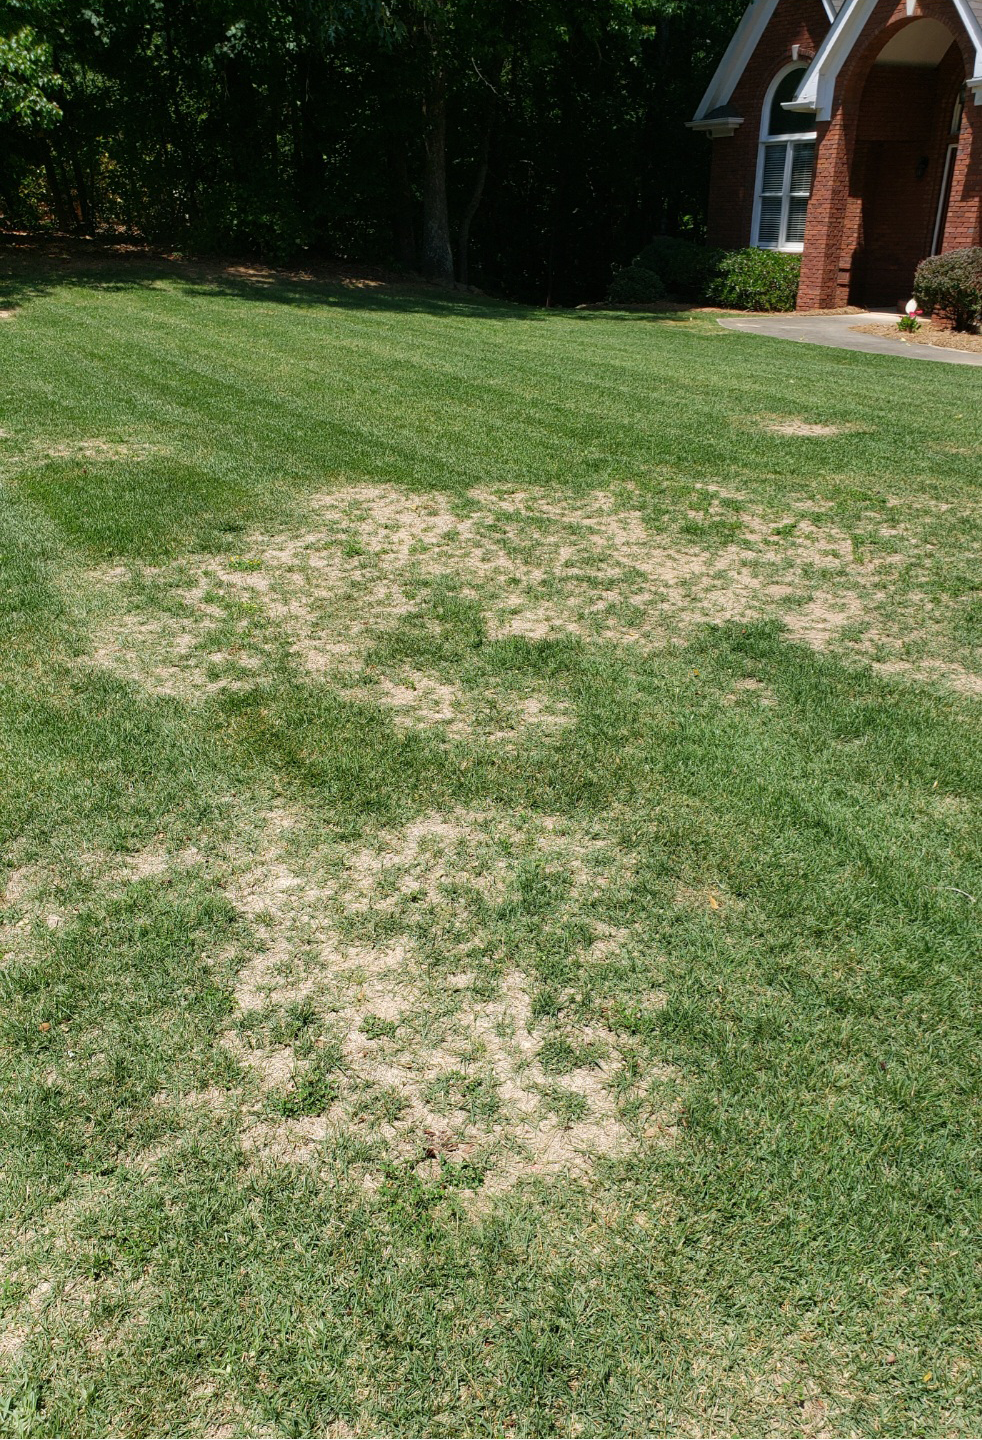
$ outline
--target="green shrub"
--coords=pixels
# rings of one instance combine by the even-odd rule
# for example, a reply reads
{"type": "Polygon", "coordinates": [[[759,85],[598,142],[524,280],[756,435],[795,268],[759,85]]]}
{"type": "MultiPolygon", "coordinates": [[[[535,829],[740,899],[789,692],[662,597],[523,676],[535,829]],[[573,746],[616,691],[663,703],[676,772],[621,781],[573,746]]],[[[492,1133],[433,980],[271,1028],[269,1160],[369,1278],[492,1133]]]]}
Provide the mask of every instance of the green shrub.
{"type": "Polygon", "coordinates": [[[982,320],[982,247],[969,247],[934,256],[921,262],[916,271],[914,287],[915,298],[922,307],[938,312],[951,323],[956,330],[974,329],[982,320]]]}
{"type": "Polygon", "coordinates": [[[671,295],[682,300],[699,300],[704,298],[711,283],[717,275],[724,252],[678,237],[658,236],[647,245],[636,258],[635,265],[654,271],[661,277],[671,295]]]}
{"type": "Polygon", "coordinates": [[[800,274],[801,255],[754,248],[749,248],[727,253],[720,262],[718,275],[709,288],[709,298],[724,306],[755,311],[793,311],[796,303],[800,274]]]}
{"type": "Polygon", "coordinates": [[[665,286],[657,273],[635,263],[616,272],[610,286],[609,295],[610,301],[619,304],[652,303],[664,298],[666,292],[665,286]]]}

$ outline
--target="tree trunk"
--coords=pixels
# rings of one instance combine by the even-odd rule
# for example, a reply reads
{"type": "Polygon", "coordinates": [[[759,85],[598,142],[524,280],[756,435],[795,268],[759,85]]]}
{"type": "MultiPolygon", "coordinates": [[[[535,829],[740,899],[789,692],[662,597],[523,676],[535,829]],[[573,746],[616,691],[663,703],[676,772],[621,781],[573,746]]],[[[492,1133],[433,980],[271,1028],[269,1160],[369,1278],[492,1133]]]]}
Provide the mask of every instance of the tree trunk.
{"type": "Polygon", "coordinates": [[[66,233],[76,228],[77,220],[61,176],[59,176],[56,158],[50,146],[46,146],[44,160],[45,173],[54,208],[59,229],[66,233]]]}
{"type": "Polygon", "coordinates": [[[417,264],[416,240],[413,213],[413,194],[408,165],[405,140],[400,136],[391,143],[389,153],[391,184],[391,219],[395,253],[399,261],[409,269],[415,269],[417,264]]]}
{"type": "Polygon", "coordinates": [[[93,235],[95,231],[95,219],[85,179],[77,153],[73,150],[71,162],[79,213],[82,226],[86,234],[93,235]]]}
{"type": "Polygon", "coordinates": [[[478,169],[471,194],[460,221],[458,236],[458,280],[461,285],[467,285],[469,276],[469,246],[471,225],[482,198],[488,172],[489,153],[493,119],[493,108],[489,104],[481,140],[478,169]]]}
{"type": "Polygon", "coordinates": [[[448,213],[446,171],[446,74],[442,63],[437,63],[433,72],[425,104],[426,122],[424,142],[422,268],[426,277],[443,284],[453,285],[454,271],[448,213]]]}

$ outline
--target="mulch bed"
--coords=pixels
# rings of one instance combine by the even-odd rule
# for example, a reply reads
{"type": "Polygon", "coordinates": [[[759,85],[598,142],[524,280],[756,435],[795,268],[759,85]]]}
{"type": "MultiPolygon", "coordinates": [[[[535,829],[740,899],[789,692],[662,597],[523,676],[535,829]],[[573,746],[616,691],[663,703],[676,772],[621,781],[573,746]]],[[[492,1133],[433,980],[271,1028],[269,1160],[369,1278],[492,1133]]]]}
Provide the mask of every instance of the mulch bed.
{"type": "Polygon", "coordinates": [[[913,335],[899,331],[895,325],[869,324],[849,327],[858,332],[897,340],[904,343],[925,344],[954,349],[982,353],[982,335],[964,332],[955,332],[938,328],[925,324],[913,335]]]}

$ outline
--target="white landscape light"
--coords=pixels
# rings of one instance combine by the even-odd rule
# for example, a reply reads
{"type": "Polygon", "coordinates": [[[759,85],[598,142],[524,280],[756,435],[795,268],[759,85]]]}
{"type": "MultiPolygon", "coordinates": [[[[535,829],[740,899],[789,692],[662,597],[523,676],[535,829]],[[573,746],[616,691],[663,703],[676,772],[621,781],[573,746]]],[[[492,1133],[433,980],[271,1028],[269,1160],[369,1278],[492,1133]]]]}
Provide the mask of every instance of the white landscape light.
{"type": "Polygon", "coordinates": [[[918,318],[923,312],[918,306],[916,298],[912,298],[905,306],[905,314],[899,317],[897,321],[897,327],[904,335],[911,335],[917,333],[921,327],[918,318]]]}

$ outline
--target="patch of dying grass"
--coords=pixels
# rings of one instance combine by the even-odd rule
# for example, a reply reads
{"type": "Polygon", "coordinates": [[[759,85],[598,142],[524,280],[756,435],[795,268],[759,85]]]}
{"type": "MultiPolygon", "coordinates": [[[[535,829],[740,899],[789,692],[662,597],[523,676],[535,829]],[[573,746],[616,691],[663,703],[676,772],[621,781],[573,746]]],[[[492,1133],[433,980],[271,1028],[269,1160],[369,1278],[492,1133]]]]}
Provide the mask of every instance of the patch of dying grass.
{"type": "Polygon", "coordinates": [[[35,864],[15,865],[9,870],[3,890],[2,905],[7,906],[20,903],[46,890],[53,881],[53,873],[45,867],[35,864]]]}
{"type": "Polygon", "coordinates": [[[35,931],[38,926],[53,931],[65,924],[59,901],[60,891],[57,875],[53,868],[33,863],[12,866],[9,870],[0,902],[0,965],[30,962],[35,950],[35,931]]]}
{"type": "Polygon", "coordinates": [[[380,704],[398,728],[436,726],[444,735],[461,738],[481,738],[488,744],[507,745],[533,730],[546,734],[554,733],[572,720],[568,707],[545,694],[516,697],[487,684],[478,692],[427,674],[417,667],[402,668],[389,675],[379,674],[374,664],[369,671],[361,672],[358,685],[350,688],[351,697],[380,704]]]}
{"type": "Polygon", "coordinates": [[[771,433],[792,438],[830,438],[863,428],[856,426],[811,422],[798,417],[760,416],[759,421],[761,427],[771,433]]]}
{"type": "Polygon", "coordinates": [[[165,452],[163,446],[141,441],[110,441],[99,438],[85,438],[45,445],[41,453],[47,459],[80,459],[88,461],[139,460],[165,452]]]}
{"type": "Polygon", "coordinates": [[[188,1408],[196,1420],[195,1431],[204,1440],[232,1440],[244,1436],[263,1436],[276,1433],[271,1426],[258,1424],[256,1419],[235,1395],[227,1381],[208,1379],[194,1385],[187,1397],[188,1408]]]}
{"type": "Polygon", "coordinates": [[[730,690],[723,698],[724,704],[734,704],[743,699],[755,701],[759,704],[769,706],[776,704],[776,698],[772,689],[763,682],[753,677],[745,677],[733,683],[730,690]]]}
{"type": "MultiPolygon", "coordinates": [[[[525,977],[509,973],[498,981],[496,999],[484,1000],[458,989],[459,1004],[424,1012],[432,1000],[398,951],[346,954],[349,1003],[329,1013],[344,1054],[339,1097],[323,1115],[258,1121],[246,1130],[245,1145],[281,1157],[310,1159],[323,1152],[323,1142],[340,1131],[373,1141],[389,1159],[418,1162],[434,1150],[434,1135],[443,1153],[478,1164],[486,1193],[508,1188],[528,1175],[586,1176],[600,1157],[626,1154],[636,1142],[620,1115],[614,1082],[620,1060],[612,1034],[597,1026],[582,1028],[577,1036],[585,1045],[601,1041],[608,1058],[600,1064],[578,1067],[559,1082],[547,1074],[538,1057],[544,1029],[534,1018],[525,977]],[[365,1015],[396,1022],[396,1042],[366,1038],[365,1015]],[[370,964],[370,977],[358,982],[354,973],[370,964]]],[[[278,1068],[272,1069],[273,1052],[264,1051],[257,1063],[268,1088],[283,1084],[301,1069],[287,1052],[277,1052],[278,1068]]]]}
{"type": "Polygon", "coordinates": [[[160,444],[141,440],[110,440],[99,437],[83,437],[53,441],[49,439],[21,440],[20,453],[3,455],[1,463],[5,467],[43,464],[48,461],[72,461],[95,465],[106,462],[119,461],[140,462],[169,453],[168,448],[160,444]]]}
{"type": "Polygon", "coordinates": [[[109,871],[111,876],[125,884],[138,883],[144,880],[158,878],[175,869],[185,869],[203,863],[206,857],[197,846],[188,846],[175,853],[160,843],[119,855],[109,871]]]}
{"type": "Polygon", "coordinates": [[[715,496],[675,536],[653,529],[643,510],[604,490],[574,501],[540,490],[474,488],[461,508],[439,495],[411,495],[394,486],[361,484],[312,499],[319,527],[273,535],[254,532],[238,557],[195,556],[170,566],[92,572],[103,612],[95,631],[94,661],[160,692],[192,698],[256,683],[283,650],[305,671],[350,685],[391,711],[397,724],[437,725],[456,735],[482,729],[501,738],[527,724],[562,723],[541,696],[526,697],[502,724],[480,718],[480,704],[444,674],[429,673],[420,662],[396,670],[363,669],[371,649],[444,584],[480,607],[490,638],[546,639],[560,636],[659,647],[705,623],[745,623],[778,615],[796,638],[815,648],[861,649],[870,634],[915,670],[921,654],[936,655],[949,619],[944,601],[929,604],[913,579],[930,561],[913,530],[893,523],[876,531],[873,546],[840,527],[820,504],[794,508],[779,522],[748,512],[728,496],[715,496]],[[150,583],[168,602],[148,611],[138,587],[150,583]]]}
{"type": "Polygon", "coordinates": [[[451,733],[468,733],[471,727],[466,721],[467,697],[459,686],[441,682],[417,670],[403,672],[398,681],[382,676],[377,683],[378,696],[392,713],[396,724],[445,724],[451,733]]]}
{"type": "Polygon", "coordinates": [[[922,682],[933,682],[947,689],[970,695],[982,695],[982,673],[972,672],[962,666],[940,660],[926,658],[915,661],[898,660],[872,661],[873,669],[884,675],[894,675],[922,682]]]}
{"type": "Polygon", "coordinates": [[[709,914],[718,914],[736,909],[742,909],[742,902],[728,893],[721,886],[704,887],[681,884],[676,888],[675,903],[684,908],[698,912],[705,912],[709,914]]]}
{"type": "Polygon", "coordinates": [[[159,695],[190,700],[205,698],[226,689],[243,689],[254,682],[263,665],[263,657],[243,651],[235,653],[201,644],[207,640],[207,631],[172,614],[162,613],[144,616],[118,613],[95,627],[92,647],[85,662],[108,670],[159,695]],[[215,675],[215,667],[232,673],[215,675]]]}
{"type": "MultiPolygon", "coordinates": [[[[38,1329],[63,1329],[68,1326],[86,1326],[98,1299],[98,1288],[95,1283],[77,1277],[54,1279],[46,1276],[34,1281],[12,1308],[13,1320],[0,1335],[0,1358],[14,1362],[38,1329]]],[[[65,1218],[52,1216],[49,1230],[57,1250],[66,1252],[74,1242],[67,1231],[56,1228],[65,1218]]]]}
{"type": "MultiPolygon", "coordinates": [[[[600,1157],[627,1154],[640,1136],[625,1119],[624,1043],[601,1022],[538,1014],[529,975],[502,955],[487,917],[507,902],[523,866],[534,864],[544,884],[565,887],[562,914],[576,912],[600,894],[626,860],[579,826],[547,817],[537,822],[498,812],[426,814],[399,830],[379,832],[369,845],[347,847],[340,856],[285,859],[275,837],[229,892],[263,937],[261,949],[240,975],[236,990],[239,1013],[226,1041],[251,1074],[260,1100],[248,1119],[242,1142],[248,1151],[274,1159],[322,1160],[330,1137],[354,1137],[377,1157],[366,1183],[383,1160],[423,1164],[439,1135],[441,1151],[471,1165],[484,1194],[507,1188],[529,1175],[587,1175],[600,1157]],[[327,1055],[333,1056],[323,1104],[312,1113],[293,1113],[327,1055]],[[292,1013],[302,1032],[284,1044],[281,1029],[292,1013]],[[554,1051],[565,1058],[559,1074],[545,1058],[554,1051]]],[[[672,1139],[674,1072],[654,1066],[646,1073],[665,1093],[647,1103],[646,1138],[672,1139]]],[[[594,927],[594,941],[584,947],[585,963],[603,962],[618,954],[628,936],[614,927],[594,927]]]]}

